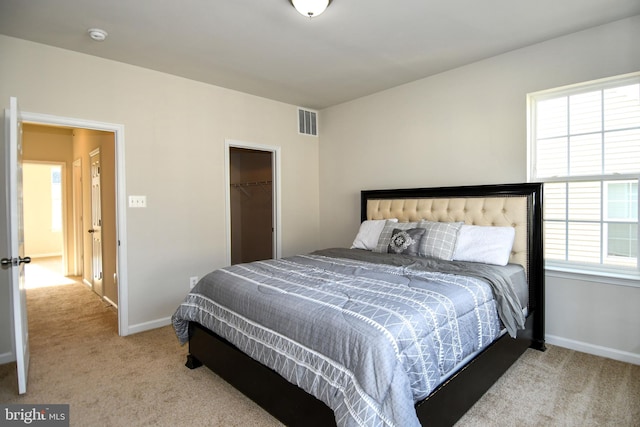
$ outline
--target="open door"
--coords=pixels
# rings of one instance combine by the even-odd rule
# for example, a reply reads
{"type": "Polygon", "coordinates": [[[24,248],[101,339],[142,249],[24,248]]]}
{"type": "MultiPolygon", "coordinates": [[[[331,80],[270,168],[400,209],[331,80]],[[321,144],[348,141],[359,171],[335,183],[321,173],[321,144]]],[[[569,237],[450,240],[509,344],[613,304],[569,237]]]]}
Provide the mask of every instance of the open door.
{"type": "Polygon", "coordinates": [[[103,278],[103,255],[102,232],[102,202],[101,179],[101,158],[100,149],[96,149],[90,153],[91,181],[91,229],[88,230],[92,237],[92,290],[101,297],[104,297],[103,278]]]}
{"type": "Polygon", "coordinates": [[[14,347],[17,366],[18,392],[22,394],[26,393],[29,362],[29,348],[24,263],[30,263],[30,258],[24,256],[23,234],[22,185],[22,156],[21,121],[16,98],[12,97],[10,101],[10,109],[5,111],[6,131],[7,167],[6,186],[8,195],[7,218],[9,225],[8,243],[7,248],[9,255],[1,260],[2,268],[12,269],[10,275],[12,315],[12,326],[14,334],[14,347]]]}

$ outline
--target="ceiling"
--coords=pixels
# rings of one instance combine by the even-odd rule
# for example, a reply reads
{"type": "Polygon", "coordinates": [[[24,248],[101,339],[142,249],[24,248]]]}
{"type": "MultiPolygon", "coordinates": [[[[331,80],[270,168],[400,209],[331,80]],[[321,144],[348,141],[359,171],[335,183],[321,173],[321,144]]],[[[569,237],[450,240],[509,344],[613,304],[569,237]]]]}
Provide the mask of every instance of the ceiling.
{"type": "Polygon", "coordinates": [[[312,19],[303,17],[285,0],[0,0],[0,33],[11,36],[160,71],[308,108],[320,109],[354,99],[525,46],[627,17],[640,14],[640,0],[334,0],[324,14],[312,19]],[[86,31],[95,27],[103,29],[110,35],[102,42],[92,41],[86,31]]]}

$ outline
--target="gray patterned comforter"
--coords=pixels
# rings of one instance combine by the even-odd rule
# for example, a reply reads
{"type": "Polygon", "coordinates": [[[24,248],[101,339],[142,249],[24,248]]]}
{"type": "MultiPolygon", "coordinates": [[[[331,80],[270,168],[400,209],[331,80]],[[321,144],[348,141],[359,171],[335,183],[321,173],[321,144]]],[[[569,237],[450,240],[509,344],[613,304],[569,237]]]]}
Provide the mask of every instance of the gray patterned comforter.
{"type": "MultiPolygon", "coordinates": [[[[215,271],[205,276],[180,305],[172,319],[179,341],[188,341],[188,322],[198,322],[231,342],[250,356],[275,370],[288,380],[320,399],[334,410],[337,426],[419,426],[413,404],[426,396],[468,356],[490,343],[500,334],[501,325],[490,281],[475,277],[431,271],[411,257],[370,253],[361,250],[333,249],[288,258],[235,265],[215,271]]],[[[501,298],[514,299],[514,294],[501,298]]]]}

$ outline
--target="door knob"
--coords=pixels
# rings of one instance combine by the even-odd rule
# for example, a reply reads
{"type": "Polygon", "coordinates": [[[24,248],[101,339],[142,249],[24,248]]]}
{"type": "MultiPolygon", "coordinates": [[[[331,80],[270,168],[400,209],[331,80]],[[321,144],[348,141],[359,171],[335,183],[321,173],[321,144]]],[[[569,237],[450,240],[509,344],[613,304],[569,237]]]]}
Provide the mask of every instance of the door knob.
{"type": "Polygon", "coordinates": [[[32,258],[28,257],[19,257],[17,258],[1,258],[0,262],[3,267],[13,266],[17,266],[21,263],[30,263],[32,258]]]}
{"type": "Polygon", "coordinates": [[[96,231],[93,229],[89,229],[88,231],[89,233],[93,233],[96,231]]]}

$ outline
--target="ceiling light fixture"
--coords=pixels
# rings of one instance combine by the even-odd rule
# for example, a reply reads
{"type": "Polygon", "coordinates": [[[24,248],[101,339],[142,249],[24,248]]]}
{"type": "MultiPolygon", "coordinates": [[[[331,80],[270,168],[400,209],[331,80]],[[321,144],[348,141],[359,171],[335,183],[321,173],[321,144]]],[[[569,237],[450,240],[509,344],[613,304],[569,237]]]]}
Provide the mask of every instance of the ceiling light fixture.
{"type": "Polygon", "coordinates": [[[106,38],[108,34],[107,32],[101,29],[93,28],[88,30],[88,33],[91,38],[95,41],[104,41],[106,38]]]}
{"type": "Polygon", "coordinates": [[[290,0],[291,3],[298,12],[304,16],[311,18],[316,17],[323,13],[331,2],[333,0],[290,0]]]}

